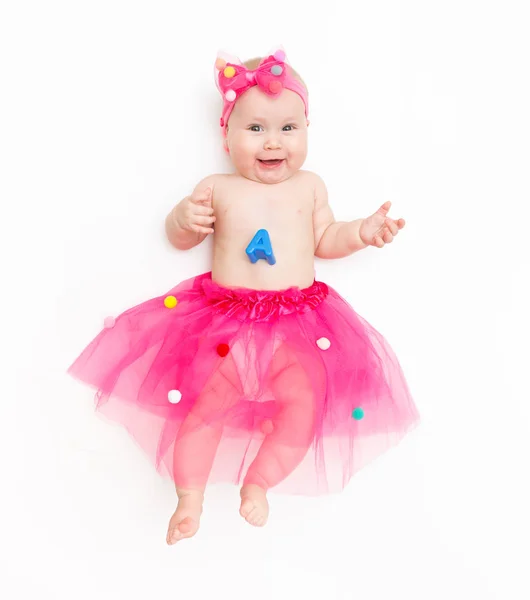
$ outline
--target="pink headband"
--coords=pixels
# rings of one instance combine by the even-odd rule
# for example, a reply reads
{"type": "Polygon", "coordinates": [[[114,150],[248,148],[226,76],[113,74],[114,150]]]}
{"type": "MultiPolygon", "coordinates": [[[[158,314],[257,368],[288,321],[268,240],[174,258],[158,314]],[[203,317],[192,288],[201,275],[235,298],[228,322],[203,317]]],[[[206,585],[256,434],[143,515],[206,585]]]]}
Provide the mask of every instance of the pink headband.
{"type": "Polygon", "coordinates": [[[308,114],[308,102],[307,91],[300,81],[291,74],[290,67],[286,62],[286,56],[284,51],[280,49],[261,61],[258,67],[254,70],[249,70],[237,59],[230,63],[219,55],[215,63],[216,72],[216,84],[223,98],[223,109],[220,124],[224,136],[226,136],[226,127],[231,113],[238,98],[246,91],[256,85],[266,94],[276,98],[284,89],[288,89],[298,94],[304,102],[306,118],[308,114]]]}

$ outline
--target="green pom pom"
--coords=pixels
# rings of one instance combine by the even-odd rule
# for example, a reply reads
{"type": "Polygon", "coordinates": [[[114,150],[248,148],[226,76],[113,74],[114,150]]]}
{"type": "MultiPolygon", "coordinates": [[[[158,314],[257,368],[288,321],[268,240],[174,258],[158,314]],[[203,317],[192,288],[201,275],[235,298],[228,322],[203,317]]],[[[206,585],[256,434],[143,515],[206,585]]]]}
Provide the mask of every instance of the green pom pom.
{"type": "Polygon", "coordinates": [[[355,408],[352,413],[352,417],[356,420],[361,420],[364,416],[364,412],[362,408],[358,407],[359,408],[355,408]]]}

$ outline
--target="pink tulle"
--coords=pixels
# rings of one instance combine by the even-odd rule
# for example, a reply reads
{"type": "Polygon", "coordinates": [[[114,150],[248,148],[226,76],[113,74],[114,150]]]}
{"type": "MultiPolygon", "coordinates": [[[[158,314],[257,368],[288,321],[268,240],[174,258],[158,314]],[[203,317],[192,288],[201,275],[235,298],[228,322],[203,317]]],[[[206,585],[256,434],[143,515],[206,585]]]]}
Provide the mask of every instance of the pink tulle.
{"type": "Polygon", "coordinates": [[[97,388],[96,410],[125,426],[154,463],[160,474],[171,477],[179,487],[201,487],[214,482],[253,483],[287,493],[319,494],[341,490],[355,472],[396,443],[420,421],[398,361],[385,339],[332,288],[316,280],[310,288],[267,291],[222,287],[212,280],[210,272],[183,281],[164,295],[145,302],[120,314],[111,327],[104,328],[68,369],[73,376],[97,388]],[[164,301],[169,294],[178,300],[175,308],[167,308],[164,301]]]}

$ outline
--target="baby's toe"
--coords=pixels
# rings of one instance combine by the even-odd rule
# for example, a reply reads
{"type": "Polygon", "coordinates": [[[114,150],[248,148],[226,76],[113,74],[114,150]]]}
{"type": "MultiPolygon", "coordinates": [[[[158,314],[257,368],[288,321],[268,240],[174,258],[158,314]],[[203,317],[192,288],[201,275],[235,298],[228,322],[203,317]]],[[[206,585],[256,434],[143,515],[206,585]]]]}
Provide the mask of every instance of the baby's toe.
{"type": "Polygon", "coordinates": [[[241,504],[240,511],[241,516],[247,519],[254,508],[254,504],[249,500],[244,500],[241,504]]]}
{"type": "Polygon", "coordinates": [[[262,524],[263,520],[263,515],[259,508],[258,507],[254,507],[254,509],[249,513],[247,517],[247,521],[252,525],[255,526],[259,526],[262,524]]]}
{"type": "Polygon", "coordinates": [[[192,532],[195,526],[195,525],[194,521],[189,517],[185,517],[178,525],[178,529],[181,534],[188,534],[192,532]]]}
{"type": "Polygon", "coordinates": [[[180,540],[183,536],[181,532],[179,530],[178,525],[168,531],[167,539],[167,543],[170,545],[175,543],[180,540]]]}
{"type": "Polygon", "coordinates": [[[194,536],[198,528],[198,523],[190,517],[185,517],[180,521],[172,519],[168,531],[166,540],[169,545],[171,545],[185,538],[194,536]]]}

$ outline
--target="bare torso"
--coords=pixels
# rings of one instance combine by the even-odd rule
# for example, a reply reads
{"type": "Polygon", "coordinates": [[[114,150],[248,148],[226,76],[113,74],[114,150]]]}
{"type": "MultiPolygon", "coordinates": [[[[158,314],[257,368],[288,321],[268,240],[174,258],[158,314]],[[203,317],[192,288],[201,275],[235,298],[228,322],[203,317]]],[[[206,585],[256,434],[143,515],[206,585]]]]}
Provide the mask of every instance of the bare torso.
{"type": "Polygon", "coordinates": [[[310,286],[314,280],[314,233],[313,229],[314,187],[310,172],[300,171],[282,183],[271,185],[256,182],[235,174],[217,176],[214,187],[213,204],[216,221],[214,226],[212,276],[213,280],[226,287],[243,287],[266,290],[279,290],[294,286],[302,288],[310,286]],[[260,228],[268,231],[276,263],[272,266],[263,258],[252,264],[245,251],[249,243],[260,228]]]}

